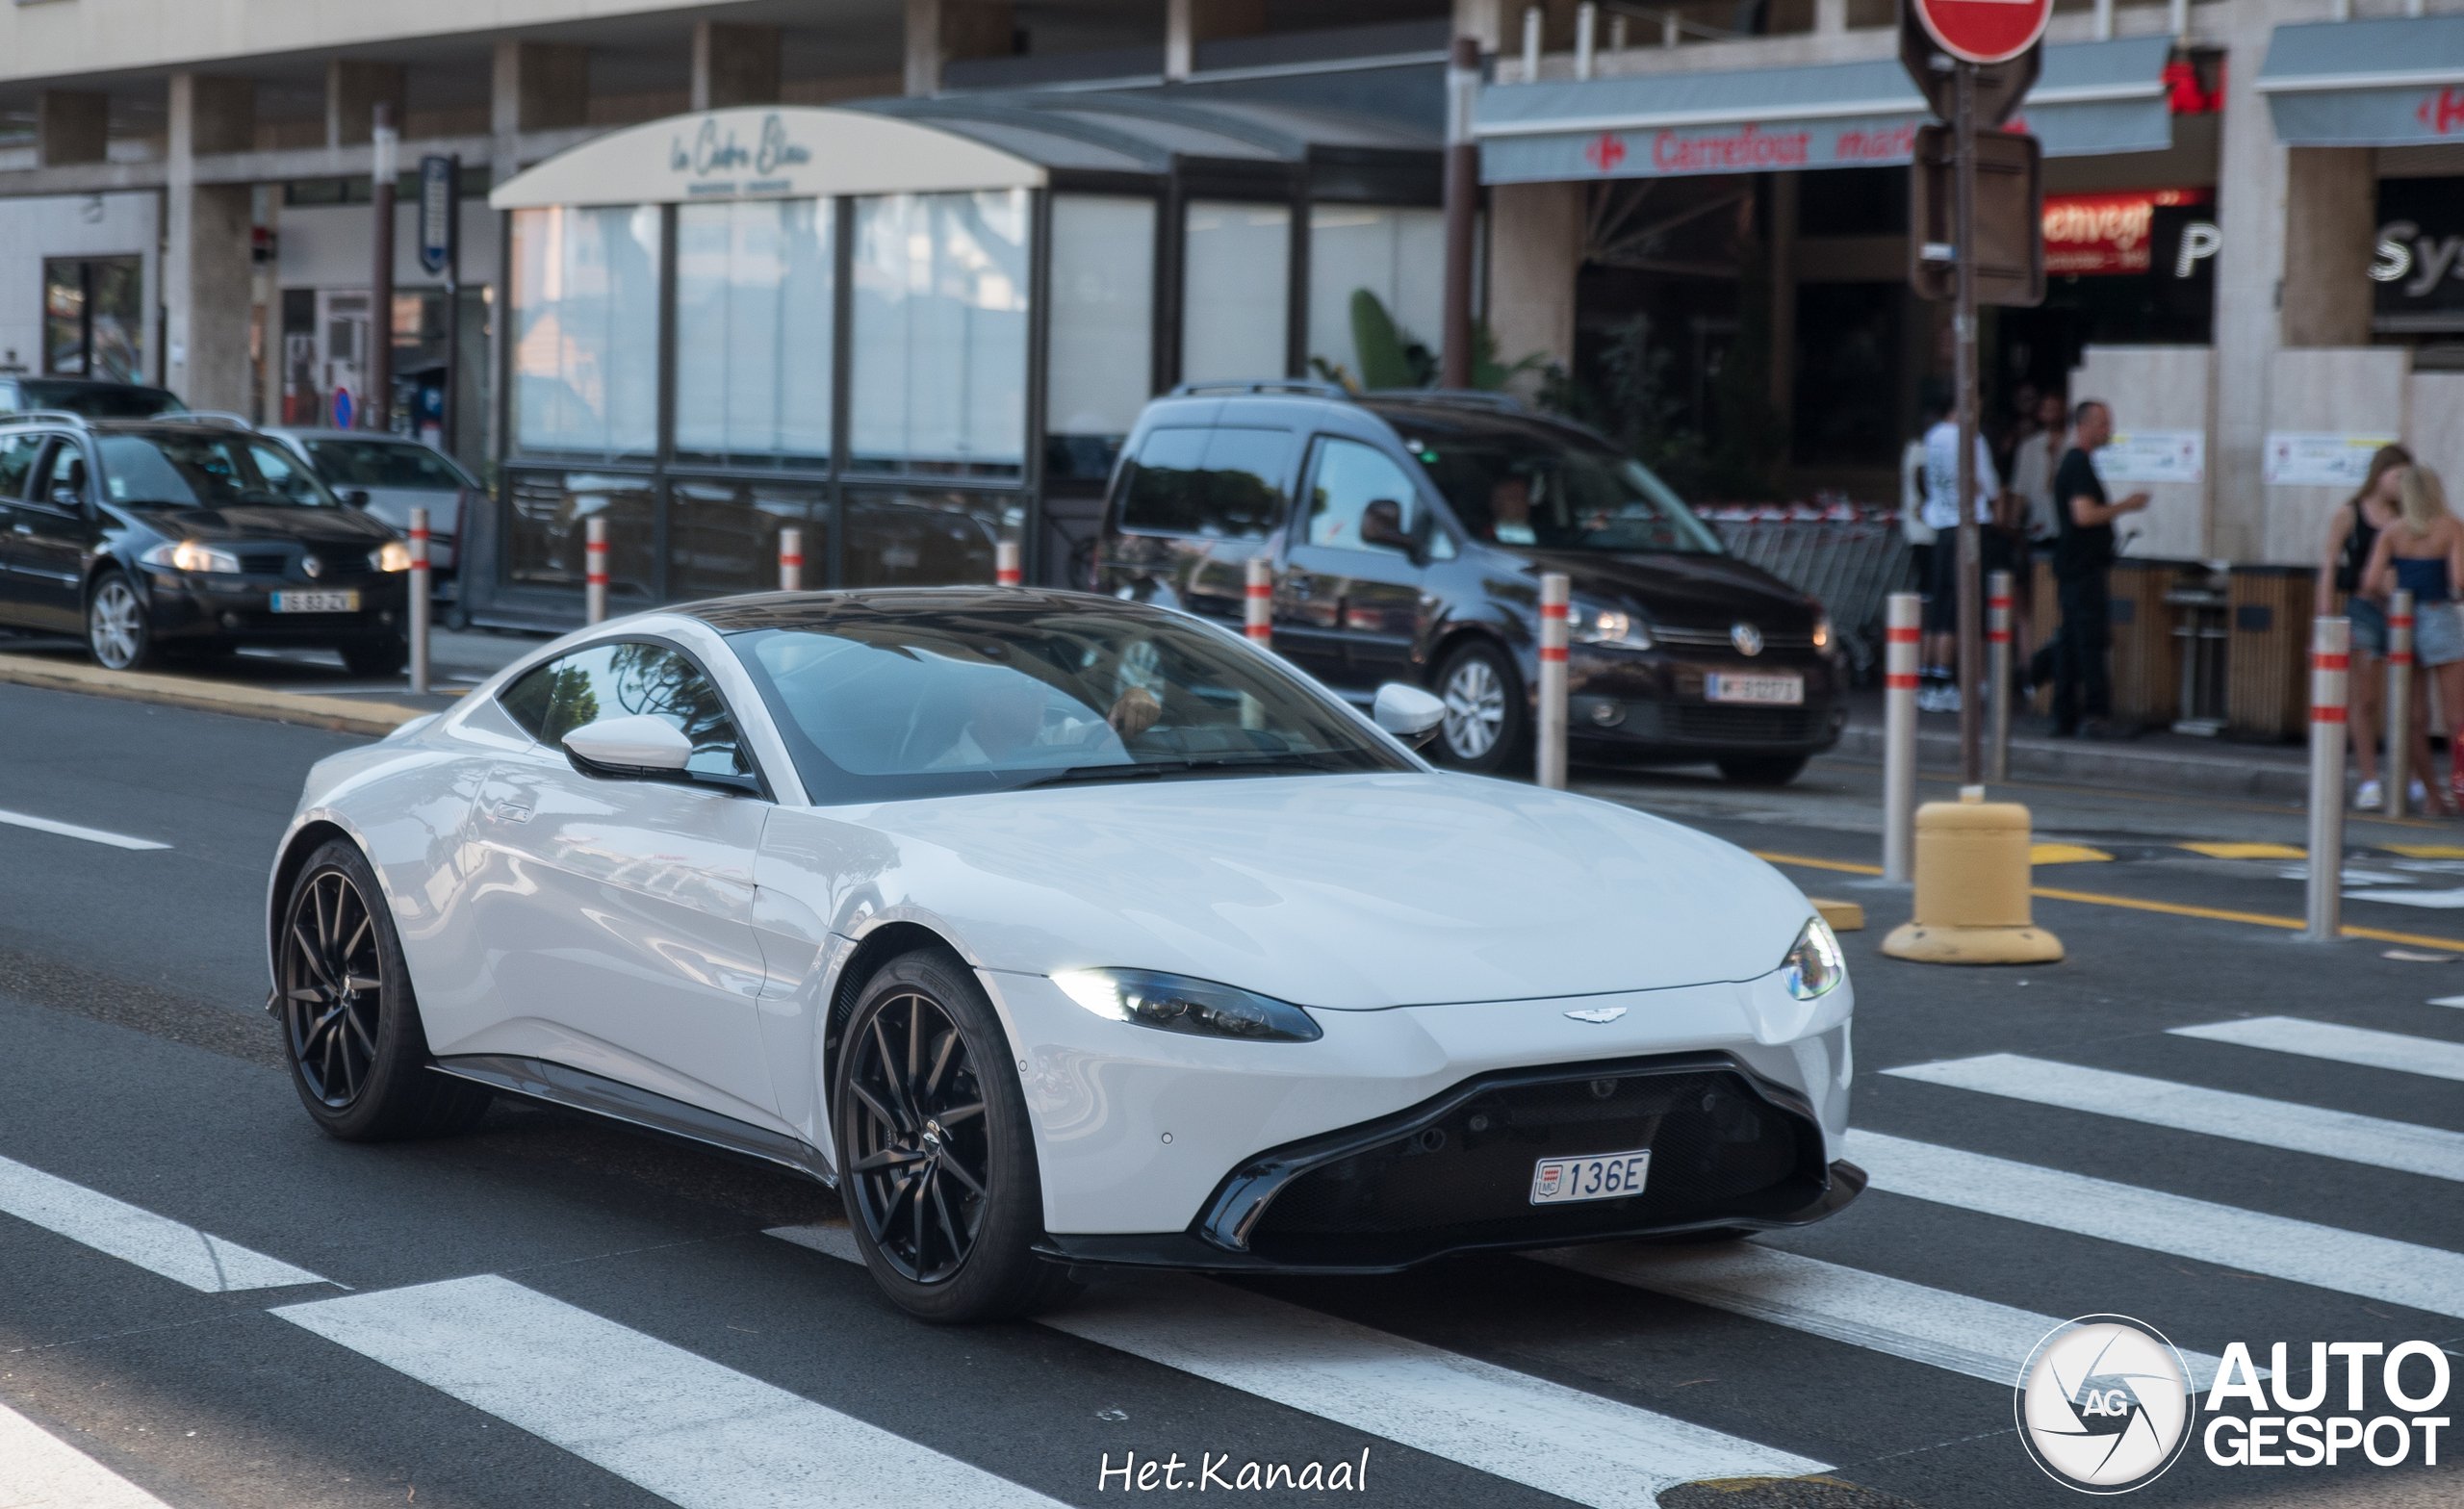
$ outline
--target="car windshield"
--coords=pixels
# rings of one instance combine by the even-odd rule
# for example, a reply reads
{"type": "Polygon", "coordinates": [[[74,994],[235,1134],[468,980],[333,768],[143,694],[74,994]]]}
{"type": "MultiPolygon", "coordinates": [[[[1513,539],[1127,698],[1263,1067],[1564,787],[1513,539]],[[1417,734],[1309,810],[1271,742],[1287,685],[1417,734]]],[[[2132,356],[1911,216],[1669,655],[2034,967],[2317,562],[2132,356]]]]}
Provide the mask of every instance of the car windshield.
{"type": "Polygon", "coordinates": [[[451,491],[471,484],[444,455],[425,445],[408,442],[310,439],[303,444],[320,477],[333,488],[389,488],[451,491]]]}
{"type": "Polygon", "coordinates": [[[271,443],[241,433],[113,434],[100,437],[97,444],[108,495],[114,501],[192,507],[268,506],[339,507],[339,502],[297,459],[271,443]]]}
{"type": "Polygon", "coordinates": [[[1722,553],[1721,540],[1671,490],[1638,462],[1603,447],[1508,432],[1423,438],[1404,430],[1404,441],[1475,537],[1500,545],[1621,552],[1722,553]]]}
{"type": "Polygon", "coordinates": [[[1163,612],[1094,602],[982,611],[955,605],[942,612],[840,618],[805,627],[760,628],[732,635],[730,642],[762,691],[814,801],[822,805],[1080,782],[1414,769],[1411,762],[1278,661],[1219,631],[1163,612]]]}
{"type": "Polygon", "coordinates": [[[140,419],[186,412],[185,405],[174,396],[164,389],[136,385],[21,379],[19,385],[22,404],[26,409],[66,412],[96,419],[140,419]]]}

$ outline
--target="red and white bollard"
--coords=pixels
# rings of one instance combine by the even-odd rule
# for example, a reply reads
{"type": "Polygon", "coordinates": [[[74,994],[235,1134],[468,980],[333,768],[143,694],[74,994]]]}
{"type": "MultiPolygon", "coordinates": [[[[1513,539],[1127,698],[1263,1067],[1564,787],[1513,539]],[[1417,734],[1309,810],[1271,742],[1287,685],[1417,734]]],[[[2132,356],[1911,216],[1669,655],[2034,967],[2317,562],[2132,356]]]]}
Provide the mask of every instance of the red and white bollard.
{"type": "Polygon", "coordinates": [[[430,664],[429,652],[431,577],[429,511],[423,506],[410,509],[408,591],[409,691],[416,695],[426,695],[430,689],[430,664]]]}
{"type": "Polygon", "coordinates": [[[2303,937],[2311,941],[2334,941],[2340,936],[2341,875],[2344,831],[2346,741],[2349,671],[2349,621],[2344,618],[2315,619],[2312,655],[2310,773],[2306,929],[2303,937]]]}
{"type": "Polygon", "coordinates": [[[1923,599],[1918,593],[1893,593],[1886,600],[1885,662],[1886,679],[1886,737],[1884,754],[1884,881],[1893,883],[1913,883],[1913,871],[1918,677],[1923,599]]]}
{"type": "Polygon", "coordinates": [[[1564,789],[1567,782],[1567,660],[1570,578],[1566,574],[1547,573],[1541,577],[1538,709],[1535,764],[1538,784],[1551,789],[1564,789]]]}
{"type": "Polygon", "coordinates": [[[606,522],[603,516],[593,516],[586,523],[586,624],[595,625],[606,620],[608,589],[606,522]]]}
{"type": "Polygon", "coordinates": [[[802,532],[800,528],[789,527],[781,529],[779,548],[779,590],[789,592],[800,591],[804,560],[802,545],[802,532]]]}
{"type": "Polygon", "coordinates": [[[2008,571],[1989,573],[1988,606],[1989,669],[1991,711],[1986,765],[1986,780],[1999,783],[2008,780],[2008,751],[2014,679],[2013,671],[2013,575],[2008,571]]]}
{"type": "Polygon", "coordinates": [[[996,585],[1007,587],[1021,586],[1023,578],[1020,545],[1016,542],[1005,540],[996,544],[996,585]]]}
{"type": "Polygon", "coordinates": [[[1245,563],[1245,631],[1248,639],[1262,648],[1270,648],[1271,641],[1272,590],[1270,562],[1263,555],[1251,556],[1245,563]]]}
{"type": "Polygon", "coordinates": [[[2384,814],[2391,819],[2403,817],[2410,784],[2409,762],[2411,748],[2409,730],[2415,617],[2413,594],[2400,589],[2392,594],[2388,614],[2388,678],[2380,722],[2386,749],[2382,786],[2384,814]]]}

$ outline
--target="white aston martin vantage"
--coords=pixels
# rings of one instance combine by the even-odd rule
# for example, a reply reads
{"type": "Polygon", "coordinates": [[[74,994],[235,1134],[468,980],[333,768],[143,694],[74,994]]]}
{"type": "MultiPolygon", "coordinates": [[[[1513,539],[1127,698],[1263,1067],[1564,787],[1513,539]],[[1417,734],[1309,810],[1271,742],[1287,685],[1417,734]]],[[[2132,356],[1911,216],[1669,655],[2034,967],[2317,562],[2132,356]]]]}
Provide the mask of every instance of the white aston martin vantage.
{"type": "Polygon", "coordinates": [[[1013,1316],[1065,1298],[1076,1269],[1108,1264],[1263,1272],[1387,1272],[1451,1251],[1731,1233],[1817,1220],[1849,1203],[1865,1180],[1837,1155],[1846,1130],[1852,991],[1835,939],[1793,884],[1727,842],[1599,800],[1432,769],[1411,751],[1443,714],[1434,697],[1393,684],[1367,717],[1262,650],[1193,616],[1112,599],[1008,588],[757,595],[605,622],[537,650],[441,714],[316,766],[274,862],[268,904],[272,996],[306,1111],[343,1139],[435,1135],[467,1126],[500,1093],[574,1108],[780,1164],[837,1187],[871,1271],[895,1303],[934,1320],[1013,1316]]]}

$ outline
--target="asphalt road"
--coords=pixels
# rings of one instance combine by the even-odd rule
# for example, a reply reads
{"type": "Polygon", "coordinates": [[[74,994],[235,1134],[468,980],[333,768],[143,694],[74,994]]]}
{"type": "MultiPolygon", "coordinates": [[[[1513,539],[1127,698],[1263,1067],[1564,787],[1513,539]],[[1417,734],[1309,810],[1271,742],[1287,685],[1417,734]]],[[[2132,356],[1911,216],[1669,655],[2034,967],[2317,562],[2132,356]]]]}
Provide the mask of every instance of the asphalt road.
{"type": "MultiPolygon", "coordinates": [[[[2022,1454],[2007,1381],[2039,1319],[2119,1312],[2154,1323],[2193,1353],[2291,1342],[2297,1382],[2310,1341],[2464,1343],[2464,1011],[2432,1001],[2464,994],[2464,917],[2447,916],[2464,829],[2357,823],[2348,920],[2415,939],[2302,945],[2282,929],[2195,913],[2297,916],[2297,859],[2204,854],[2183,844],[2301,843],[2298,813],[2256,806],[2028,789],[2040,840],[2076,850],[2037,883],[2104,900],[2038,902],[2070,959],[2024,971],[1926,968],[1878,955],[1907,898],[1873,882],[1872,771],[1826,762],[1784,792],[1746,792],[1693,776],[1583,777],[1578,783],[1779,856],[1808,891],[1863,900],[1874,926],[1846,939],[1859,992],[1856,1157],[1877,1186],[1829,1223],[1710,1253],[1592,1248],[1604,1272],[1494,1256],[1356,1282],[1109,1279],[1048,1322],[937,1331],[898,1317],[835,1249],[836,1200],[822,1189],[546,1112],[500,1109],[472,1137],[372,1149],[324,1141],[297,1110],[263,1005],[263,874],[306,767],[348,736],[0,685],[0,1505],[581,1505],[1114,1502],[1122,1456],[1240,1463],[1369,1463],[1359,1501],[1399,1505],[1647,1504],[1664,1480],[1828,1471],[1845,1487],[1668,1491],[1666,1505],[2026,1506],[2075,1503],[2022,1454]],[[138,850],[20,824],[23,817],[168,846],[138,850]]],[[[2452,1506],[2464,1493],[2444,1434],[2439,1467],[2216,1468],[2193,1452],[2133,1503],[2452,1506]]]]}

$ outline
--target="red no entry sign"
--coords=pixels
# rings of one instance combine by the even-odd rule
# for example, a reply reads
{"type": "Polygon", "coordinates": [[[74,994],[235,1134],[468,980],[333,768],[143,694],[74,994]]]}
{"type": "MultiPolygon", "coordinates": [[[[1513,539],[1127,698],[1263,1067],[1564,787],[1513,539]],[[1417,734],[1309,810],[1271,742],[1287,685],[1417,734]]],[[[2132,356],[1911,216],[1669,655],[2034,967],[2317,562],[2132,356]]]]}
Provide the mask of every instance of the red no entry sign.
{"type": "Polygon", "coordinates": [[[1908,0],[1929,36],[1945,51],[1955,57],[1974,64],[1995,64],[2016,57],[2037,43],[2046,26],[2052,8],[2051,0],[1908,0]]]}

